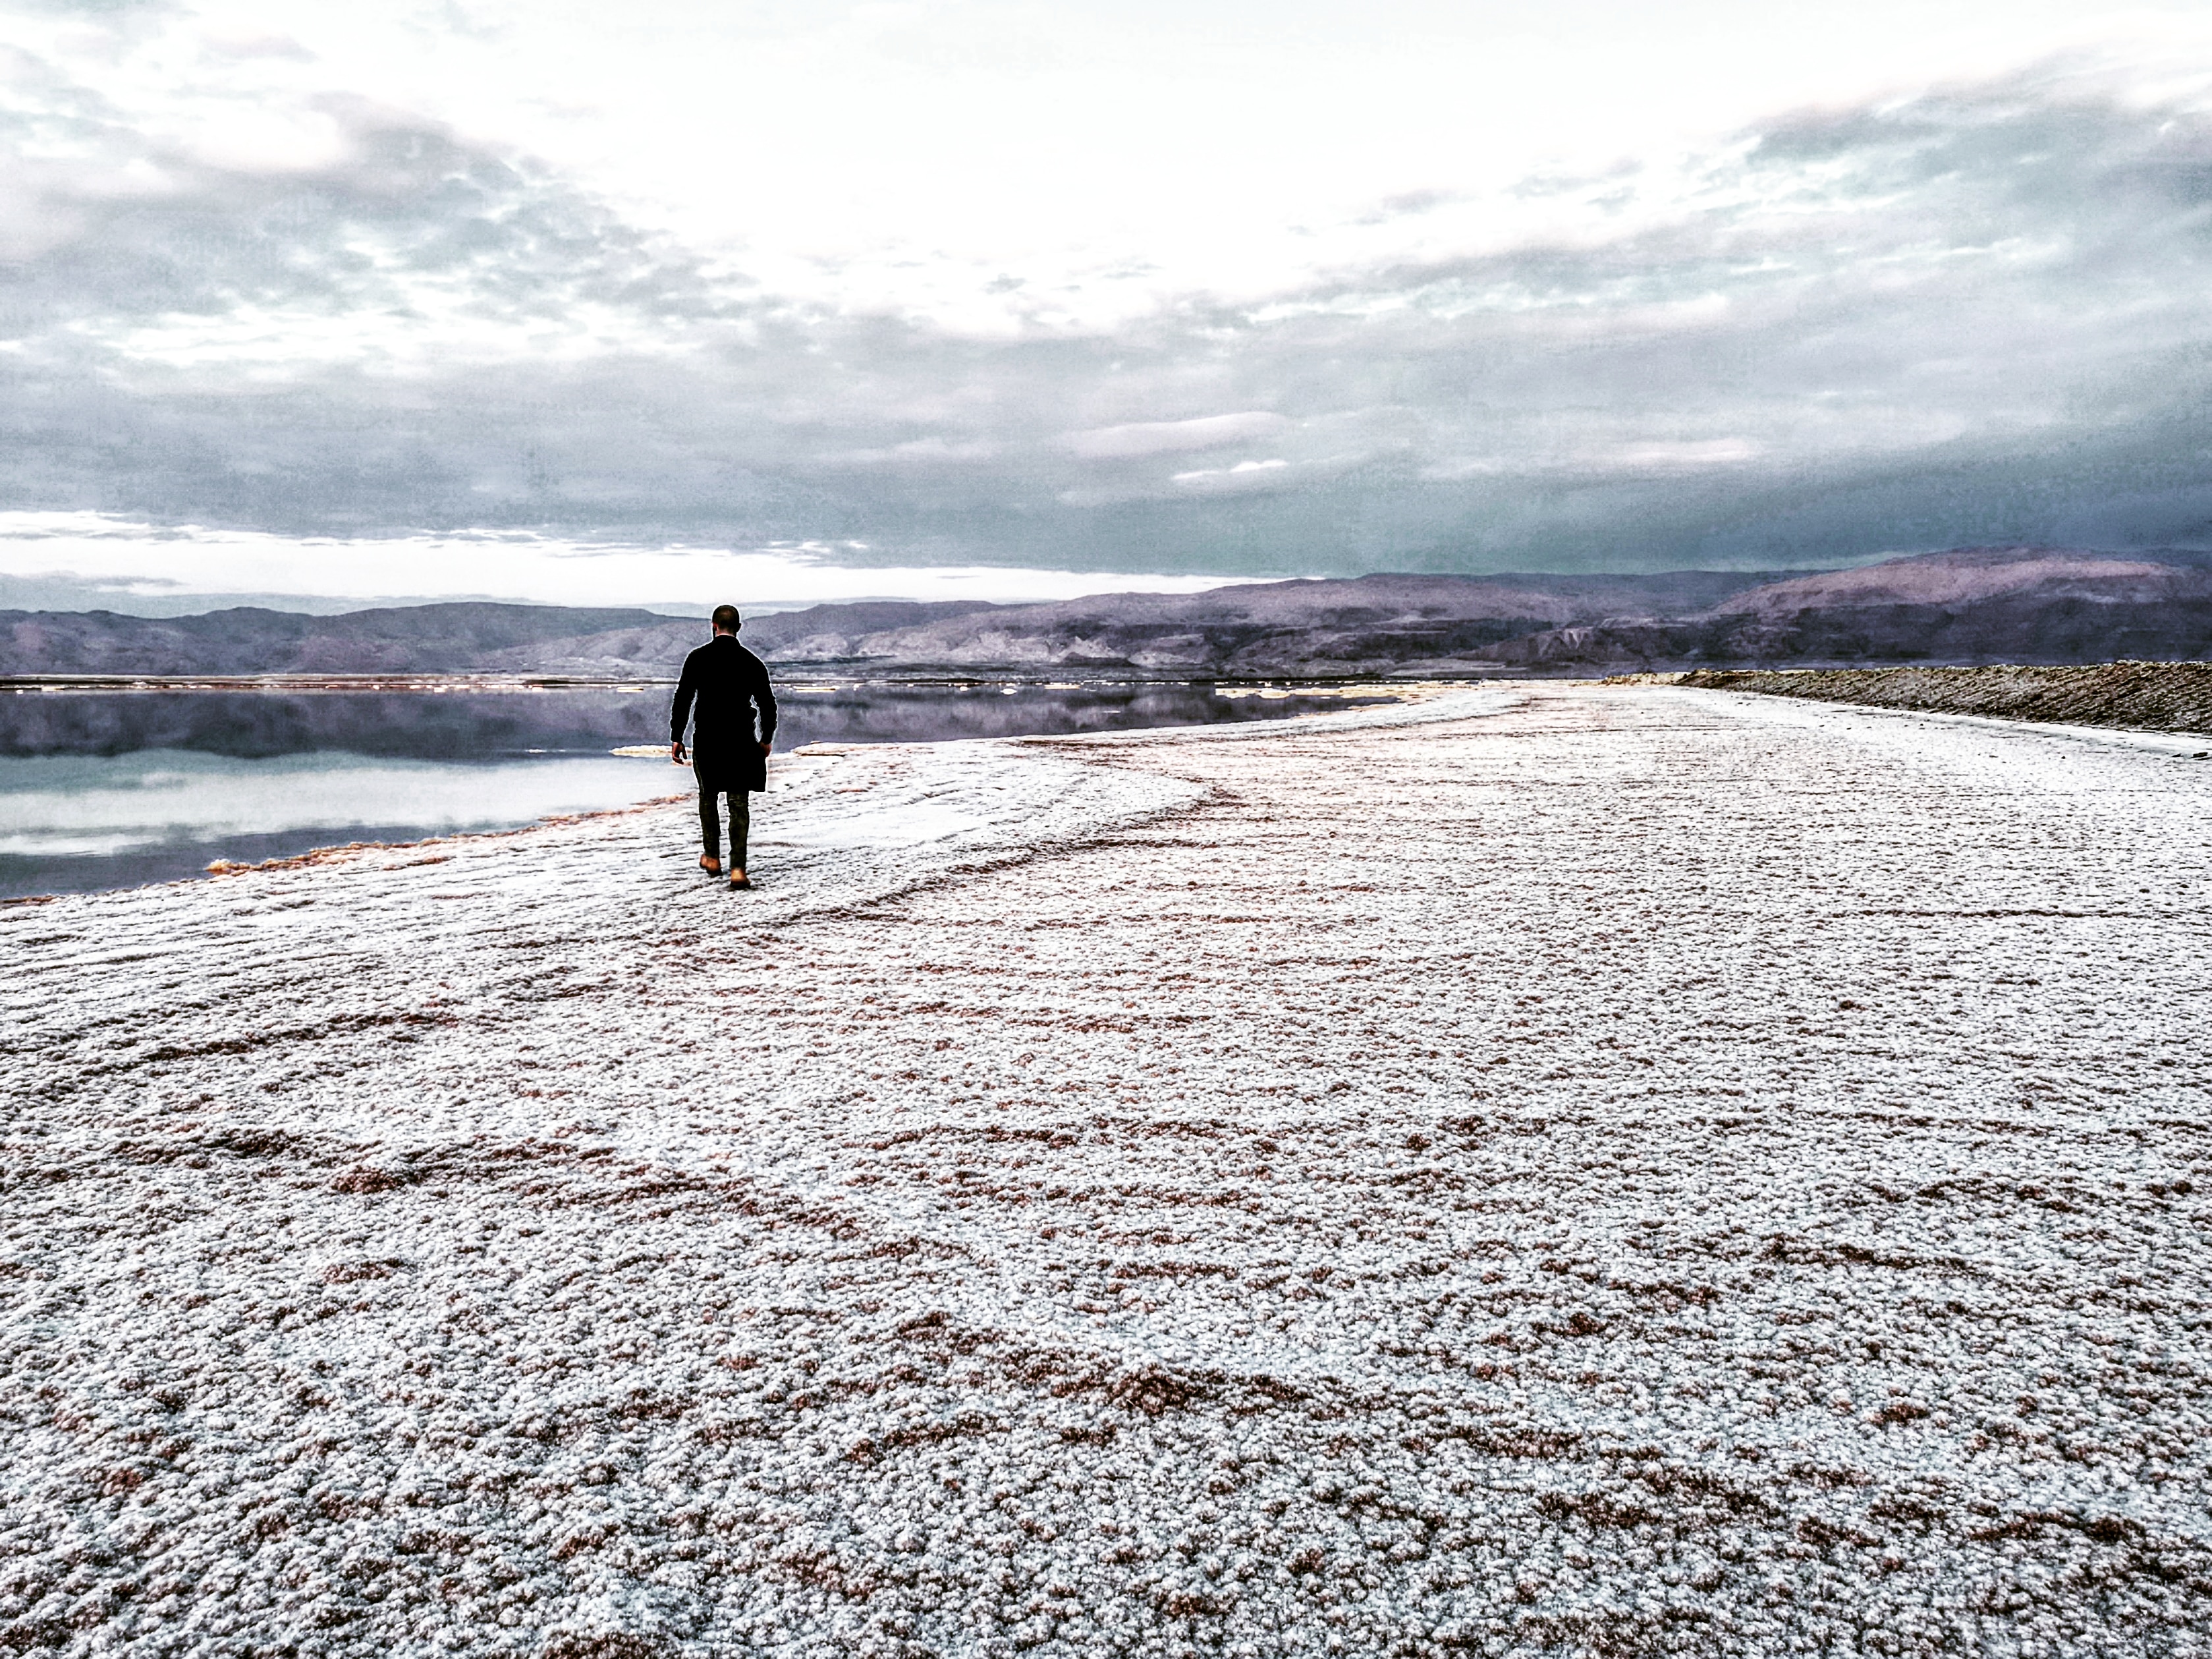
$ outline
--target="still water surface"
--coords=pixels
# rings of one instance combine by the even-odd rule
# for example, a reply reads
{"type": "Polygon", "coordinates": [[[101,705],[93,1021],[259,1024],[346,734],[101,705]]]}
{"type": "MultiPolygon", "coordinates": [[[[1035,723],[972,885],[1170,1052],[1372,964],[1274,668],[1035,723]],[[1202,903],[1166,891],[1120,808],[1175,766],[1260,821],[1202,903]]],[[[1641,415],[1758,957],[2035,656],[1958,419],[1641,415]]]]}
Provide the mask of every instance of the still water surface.
{"type": "MultiPolygon", "coordinates": [[[[193,876],[215,860],[255,860],[354,840],[390,841],[523,825],[549,814],[606,809],[688,789],[690,775],[661,760],[614,757],[611,749],[666,743],[668,688],[398,692],[0,692],[0,897],[127,886],[193,876]]],[[[1223,695],[1207,684],[955,685],[799,683],[781,687],[780,750],[817,741],[883,742],[1063,733],[1264,719],[1346,707],[1341,696],[1223,695]]]]}

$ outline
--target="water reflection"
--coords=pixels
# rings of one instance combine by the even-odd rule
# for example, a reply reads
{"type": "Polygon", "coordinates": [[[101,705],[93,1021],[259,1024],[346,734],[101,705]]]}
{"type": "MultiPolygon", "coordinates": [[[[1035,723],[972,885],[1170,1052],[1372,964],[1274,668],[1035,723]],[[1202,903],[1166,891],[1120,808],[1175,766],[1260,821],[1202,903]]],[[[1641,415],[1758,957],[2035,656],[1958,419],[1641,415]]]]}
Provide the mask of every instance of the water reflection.
{"type": "MultiPolygon", "coordinates": [[[[688,788],[688,774],[651,761],[611,759],[610,750],[665,743],[668,690],[258,692],[0,692],[0,896],[131,885],[196,874],[214,859],[256,860],[350,840],[392,840],[520,825],[551,813],[599,810],[688,788]]],[[[780,750],[814,742],[925,741],[1243,721],[1346,707],[1345,697],[1319,695],[1221,696],[1209,684],[998,685],[800,682],[783,684],[780,750]]]]}

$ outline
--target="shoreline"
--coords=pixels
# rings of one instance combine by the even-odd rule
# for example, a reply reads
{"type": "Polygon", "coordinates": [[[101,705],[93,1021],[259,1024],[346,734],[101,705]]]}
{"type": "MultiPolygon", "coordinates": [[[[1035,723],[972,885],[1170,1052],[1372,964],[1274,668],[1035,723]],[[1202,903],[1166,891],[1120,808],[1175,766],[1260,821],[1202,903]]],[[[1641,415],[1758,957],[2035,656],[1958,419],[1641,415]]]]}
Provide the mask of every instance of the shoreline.
{"type": "MultiPolygon", "coordinates": [[[[0,675],[0,693],[142,692],[413,692],[637,691],[673,686],[674,677],[608,678],[533,674],[470,673],[195,675],[86,674],[0,675]]],[[[1240,690],[1285,687],[1310,695],[1355,695],[1364,687],[1381,694],[1417,685],[1479,686],[1496,681],[1519,683],[1522,676],[1467,677],[1443,680],[1413,672],[1401,678],[1353,673],[1304,677],[1150,673],[1134,666],[1103,667],[1091,673],[1058,668],[1050,674],[1012,670],[889,669],[860,661],[778,662],[768,665],[796,688],[828,678],[832,683],[893,687],[1017,686],[1058,690],[1123,685],[1218,685],[1240,690]]]]}
{"type": "Polygon", "coordinates": [[[572,678],[555,676],[487,674],[283,674],[259,675],[104,675],[94,674],[0,676],[0,694],[283,692],[512,693],[551,690],[637,691],[675,684],[675,680],[572,678]]]}
{"type": "MultiPolygon", "coordinates": [[[[47,902],[72,892],[117,891],[237,873],[246,869],[282,867],[304,860],[325,863],[339,854],[359,848],[416,845],[478,835],[500,836],[520,833],[538,823],[563,821],[598,812],[619,813],[680,799],[672,793],[613,804],[586,811],[561,811],[476,830],[408,830],[404,820],[394,825],[401,833],[363,836],[356,830],[349,839],[313,840],[313,830],[295,836],[265,838],[289,841],[290,846],[273,852],[234,850],[210,840],[199,867],[172,870],[150,878],[126,876],[107,886],[85,885],[0,895],[0,904],[47,902]]],[[[1224,726],[1271,725],[1339,713],[1325,705],[1338,699],[1403,709],[1468,690],[1455,684],[1409,682],[1385,689],[1365,682],[1340,687],[1281,689],[1266,684],[1216,688],[1216,694],[1227,701],[1295,699],[1307,707],[1274,720],[1223,723],[1224,726]]],[[[865,749],[921,742],[1024,742],[1030,737],[988,736],[931,739],[896,738],[867,741],[823,739],[780,752],[772,767],[780,770],[786,756],[831,753],[848,748],[865,749]]],[[[667,762],[665,744],[620,745],[605,752],[615,759],[667,762]]],[[[1093,734],[1107,738],[1203,728],[1168,724],[1158,727],[1122,727],[1093,734]]],[[[786,695],[799,697],[823,687],[787,683],[786,695]]],[[[1047,732],[1030,734],[1042,742],[1084,734],[1047,732]]],[[[468,684],[444,688],[470,694],[482,689],[468,684]]],[[[1042,689],[1053,690],[1082,689],[1054,683],[1042,689]]],[[[337,836],[345,836],[349,826],[332,825],[337,836]]],[[[127,860],[118,866],[118,872],[133,869],[127,860]]],[[[198,684],[178,690],[205,690],[198,684]]]]}

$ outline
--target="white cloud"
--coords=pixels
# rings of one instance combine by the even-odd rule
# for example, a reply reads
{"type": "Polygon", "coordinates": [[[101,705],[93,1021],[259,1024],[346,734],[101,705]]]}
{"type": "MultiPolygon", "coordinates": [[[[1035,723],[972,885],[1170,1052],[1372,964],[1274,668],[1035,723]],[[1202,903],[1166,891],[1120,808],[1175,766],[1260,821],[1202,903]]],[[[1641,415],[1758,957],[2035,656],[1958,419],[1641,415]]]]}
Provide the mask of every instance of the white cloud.
{"type": "Polygon", "coordinates": [[[1094,459],[1119,459],[1201,450],[1274,434],[1291,424],[1280,415],[1267,411],[1243,411],[1182,420],[1129,423],[1070,433],[1061,441],[1064,447],[1074,455],[1094,459]]]}
{"type": "Polygon", "coordinates": [[[1697,441],[1629,443],[1605,459],[1631,470],[1663,469],[1692,469],[1740,465],[1757,458],[1761,452],[1760,445],[1740,437],[1697,441]]]}
{"type": "Polygon", "coordinates": [[[300,538],[197,527],[167,528],[88,513],[0,512],[0,578],[104,590],[109,607],[130,611],[131,599],[253,593],[363,602],[475,597],[600,606],[670,606],[696,611],[727,600],[744,606],[786,605],[886,597],[1019,603],[1051,601],[1109,592],[1188,593],[1226,585],[1227,577],[943,564],[919,568],[855,563],[868,550],[856,544],[740,549],[586,544],[517,532],[370,538],[300,538]]]}
{"type": "Polygon", "coordinates": [[[1252,476],[1288,468],[1291,464],[1284,458],[1241,460],[1226,468],[1199,469],[1172,474],[1173,482],[1187,484],[1214,480],[1249,478],[1252,476]]]}
{"type": "Polygon", "coordinates": [[[991,459],[1001,453],[1001,446],[986,441],[954,441],[933,435],[883,447],[857,449],[824,457],[828,462],[866,465],[950,465],[991,459]]]}
{"type": "Polygon", "coordinates": [[[1352,265],[1488,251],[1536,237],[1613,233],[1670,205],[1675,162],[1781,109],[1847,105],[2011,73],[2065,53],[2165,97],[2202,93],[2212,59],[2212,17],[2179,3],[2114,9],[2083,0],[1871,0],[1850,9],[1756,5],[1735,0],[1650,8],[1607,0],[1382,0],[1360,9],[1230,0],[1115,9],[968,0],[890,15],[873,7],[726,8],[644,0],[614,9],[579,0],[489,0],[440,13],[403,0],[306,9],[283,0],[185,0],[111,35],[66,16],[26,15],[10,32],[165,147],[205,161],[281,169],[325,164],[343,137],[323,106],[348,96],[444,125],[469,140],[538,155],[640,222],[741,259],[777,293],[981,330],[1114,325],[1192,292],[1255,301],[1352,265]]]}

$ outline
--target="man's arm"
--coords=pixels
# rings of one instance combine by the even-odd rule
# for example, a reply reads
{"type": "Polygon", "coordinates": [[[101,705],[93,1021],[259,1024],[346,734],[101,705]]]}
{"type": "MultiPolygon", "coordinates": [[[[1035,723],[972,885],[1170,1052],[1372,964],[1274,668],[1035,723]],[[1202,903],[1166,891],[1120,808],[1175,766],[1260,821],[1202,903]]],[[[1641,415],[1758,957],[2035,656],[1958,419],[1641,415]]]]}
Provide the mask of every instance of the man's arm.
{"type": "Polygon", "coordinates": [[[672,703],[671,719],[671,748],[672,762],[680,764],[685,760],[684,736],[697,689],[694,655],[687,655],[672,703]]]}
{"type": "Polygon", "coordinates": [[[754,692],[754,698],[758,711],[760,744],[763,756],[770,752],[778,720],[778,708],[764,665],[758,676],[754,692]]]}

